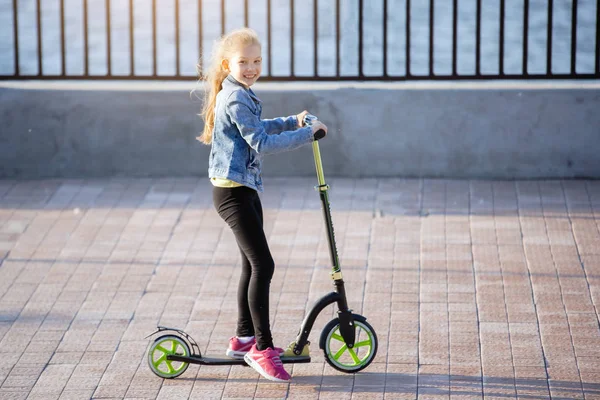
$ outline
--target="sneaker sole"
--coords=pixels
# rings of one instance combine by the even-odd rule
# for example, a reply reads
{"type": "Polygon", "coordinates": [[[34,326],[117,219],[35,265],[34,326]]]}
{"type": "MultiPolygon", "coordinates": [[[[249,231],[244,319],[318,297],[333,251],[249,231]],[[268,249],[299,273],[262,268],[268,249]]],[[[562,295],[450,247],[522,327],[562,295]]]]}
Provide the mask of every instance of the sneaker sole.
{"type": "Polygon", "coordinates": [[[271,381],[278,382],[287,383],[291,381],[289,380],[285,380],[274,377],[269,375],[264,371],[260,365],[260,364],[253,360],[250,356],[246,355],[244,357],[244,361],[251,367],[266,379],[271,381]]]}
{"type": "Polygon", "coordinates": [[[240,351],[236,351],[229,349],[228,349],[225,354],[230,357],[236,359],[243,359],[247,351],[242,352],[240,351]]]}

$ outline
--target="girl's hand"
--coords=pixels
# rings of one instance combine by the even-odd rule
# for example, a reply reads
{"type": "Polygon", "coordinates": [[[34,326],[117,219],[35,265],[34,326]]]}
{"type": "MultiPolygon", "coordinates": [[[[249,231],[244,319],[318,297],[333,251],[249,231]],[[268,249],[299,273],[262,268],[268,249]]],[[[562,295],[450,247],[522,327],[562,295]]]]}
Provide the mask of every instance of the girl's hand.
{"type": "Polygon", "coordinates": [[[327,130],[328,130],[327,126],[320,121],[318,120],[311,124],[311,126],[315,141],[316,140],[318,140],[322,138],[327,134],[327,130]],[[322,133],[317,136],[316,133],[321,130],[324,131],[324,134],[322,133]]]}
{"type": "Polygon", "coordinates": [[[305,110],[299,114],[296,115],[297,119],[297,124],[298,128],[300,128],[304,126],[303,122],[304,118],[309,112],[306,110],[305,110]]]}

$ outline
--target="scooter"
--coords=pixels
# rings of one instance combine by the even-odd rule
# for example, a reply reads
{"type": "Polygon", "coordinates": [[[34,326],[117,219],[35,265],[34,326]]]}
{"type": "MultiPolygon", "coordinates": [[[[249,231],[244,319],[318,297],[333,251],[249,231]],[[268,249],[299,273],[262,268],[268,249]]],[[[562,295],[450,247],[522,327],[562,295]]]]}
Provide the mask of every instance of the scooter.
{"type": "MultiPolygon", "coordinates": [[[[331,276],[335,290],[319,299],[304,318],[295,341],[290,344],[280,358],[283,363],[307,363],[311,361],[308,338],[315,321],[322,310],[333,303],[337,303],[338,317],[330,321],[323,329],[320,337],[319,346],[323,351],[326,362],[336,370],[347,373],[355,373],[367,367],[374,359],[378,346],[378,340],[375,331],[362,315],[354,314],[348,307],[344,283],[337,252],[328,195],[329,186],[325,182],[318,140],[325,136],[325,131],[321,130],[315,133],[315,139],[312,144],[318,182],[315,188],[319,193],[326,227],[332,271],[331,276]]],[[[188,334],[180,329],[158,326],[156,331],[145,338],[160,334],[149,347],[147,359],[149,366],[153,373],[162,378],[175,378],[184,373],[190,364],[211,365],[247,365],[244,360],[225,356],[203,356],[196,341],[188,334]]],[[[307,114],[303,121],[309,125],[318,118],[307,114]]]]}

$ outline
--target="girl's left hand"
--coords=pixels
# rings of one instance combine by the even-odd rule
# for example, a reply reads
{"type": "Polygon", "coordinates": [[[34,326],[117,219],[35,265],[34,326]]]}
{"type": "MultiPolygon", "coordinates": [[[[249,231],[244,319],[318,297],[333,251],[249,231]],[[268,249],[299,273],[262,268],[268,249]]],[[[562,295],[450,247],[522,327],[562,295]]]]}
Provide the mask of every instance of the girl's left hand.
{"type": "Polygon", "coordinates": [[[299,114],[296,115],[297,119],[297,124],[298,128],[300,128],[304,126],[303,124],[304,118],[309,112],[306,110],[305,110],[299,114]]]}

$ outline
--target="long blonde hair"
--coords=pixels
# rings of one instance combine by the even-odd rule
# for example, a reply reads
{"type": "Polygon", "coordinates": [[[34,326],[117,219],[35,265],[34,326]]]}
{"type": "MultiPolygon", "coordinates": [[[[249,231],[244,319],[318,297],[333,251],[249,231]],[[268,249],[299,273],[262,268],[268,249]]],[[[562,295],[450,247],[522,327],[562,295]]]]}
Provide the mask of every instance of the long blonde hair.
{"type": "Polygon", "coordinates": [[[242,28],[233,31],[224,36],[215,43],[210,65],[203,78],[206,82],[208,87],[206,91],[201,115],[205,122],[203,133],[197,139],[207,145],[212,143],[215,117],[215,108],[217,95],[222,89],[222,83],[229,73],[222,67],[222,60],[231,58],[235,52],[244,47],[251,45],[260,45],[260,41],[256,32],[249,28],[242,28]]]}

